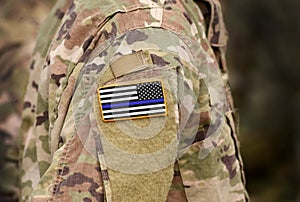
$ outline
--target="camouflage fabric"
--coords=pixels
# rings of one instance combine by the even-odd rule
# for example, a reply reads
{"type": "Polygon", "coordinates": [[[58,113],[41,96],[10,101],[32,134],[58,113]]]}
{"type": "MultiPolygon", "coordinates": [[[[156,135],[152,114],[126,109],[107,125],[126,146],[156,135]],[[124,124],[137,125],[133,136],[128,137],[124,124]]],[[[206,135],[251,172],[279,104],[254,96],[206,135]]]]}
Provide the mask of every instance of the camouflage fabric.
{"type": "Polygon", "coordinates": [[[1,79],[0,88],[0,149],[0,202],[11,201],[18,201],[19,191],[18,166],[19,154],[19,142],[17,135],[21,124],[22,100],[26,90],[26,86],[29,74],[29,68],[31,56],[34,46],[36,33],[37,35],[38,25],[44,18],[49,6],[43,2],[39,1],[31,1],[30,5],[26,2],[18,0],[1,1],[0,14],[0,75],[1,79]],[[17,8],[16,4],[20,5],[17,8]]]}
{"type": "Polygon", "coordinates": [[[243,182],[242,163],[239,155],[233,116],[233,108],[226,84],[224,53],[226,42],[226,34],[218,1],[209,1],[211,23],[206,24],[201,11],[193,1],[150,1],[146,0],[96,1],[69,1],[59,0],[40,32],[32,63],[29,82],[24,104],[22,131],[23,138],[22,175],[22,199],[33,201],[247,201],[243,182]],[[107,86],[131,85],[159,80],[163,85],[167,116],[154,117],[110,122],[104,122],[101,114],[102,106],[98,98],[98,89],[107,86]]]}

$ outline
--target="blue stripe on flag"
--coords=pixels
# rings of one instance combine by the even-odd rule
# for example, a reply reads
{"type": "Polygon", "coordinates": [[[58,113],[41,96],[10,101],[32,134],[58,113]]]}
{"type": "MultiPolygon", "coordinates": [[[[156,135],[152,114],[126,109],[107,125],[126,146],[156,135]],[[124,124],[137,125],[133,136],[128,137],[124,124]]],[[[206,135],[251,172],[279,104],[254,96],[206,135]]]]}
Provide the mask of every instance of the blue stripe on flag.
{"type": "Polygon", "coordinates": [[[147,100],[138,101],[130,102],[125,102],[113,104],[106,104],[102,105],[102,109],[107,109],[119,107],[124,107],[128,106],[129,107],[137,105],[153,104],[155,103],[164,102],[164,98],[159,98],[161,99],[147,100]]]}

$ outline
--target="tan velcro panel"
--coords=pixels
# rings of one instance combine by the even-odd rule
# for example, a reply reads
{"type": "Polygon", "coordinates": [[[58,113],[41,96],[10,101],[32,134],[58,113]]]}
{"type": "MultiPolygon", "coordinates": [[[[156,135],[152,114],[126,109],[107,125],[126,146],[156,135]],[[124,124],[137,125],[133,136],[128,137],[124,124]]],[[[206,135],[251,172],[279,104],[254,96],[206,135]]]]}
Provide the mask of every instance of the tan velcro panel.
{"type": "Polygon", "coordinates": [[[116,78],[124,75],[130,73],[144,69],[149,66],[152,62],[149,52],[143,51],[139,51],[131,54],[122,56],[111,63],[110,66],[111,70],[116,78]]]}

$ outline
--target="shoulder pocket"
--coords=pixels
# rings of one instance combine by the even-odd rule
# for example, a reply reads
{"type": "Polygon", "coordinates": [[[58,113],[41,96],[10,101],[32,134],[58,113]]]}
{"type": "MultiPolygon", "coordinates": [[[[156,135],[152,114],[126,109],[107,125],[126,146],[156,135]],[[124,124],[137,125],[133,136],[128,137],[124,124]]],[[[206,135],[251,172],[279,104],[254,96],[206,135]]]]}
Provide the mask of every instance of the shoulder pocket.
{"type": "Polygon", "coordinates": [[[164,201],[168,194],[173,178],[173,166],[175,161],[178,142],[177,135],[178,125],[179,119],[177,101],[177,68],[167,58],[167,54],[161,52],[143,51],[139,51],[113,60],[99,79],[97,95],[98,93],[98,98],[95,102],[94,113],[97,119],[103,159],[100,159],[100,164],[108,169],[109,181],[105,189],[112,193],[113,200],[130,200],[135,201],[141,198],[145,199],[150,197],[149,201],[153,200],[164,201]],[[157,182],[162,186],[157,188],[157,182]],[[142,191],[146,186],[148,191],[142,191]]]}

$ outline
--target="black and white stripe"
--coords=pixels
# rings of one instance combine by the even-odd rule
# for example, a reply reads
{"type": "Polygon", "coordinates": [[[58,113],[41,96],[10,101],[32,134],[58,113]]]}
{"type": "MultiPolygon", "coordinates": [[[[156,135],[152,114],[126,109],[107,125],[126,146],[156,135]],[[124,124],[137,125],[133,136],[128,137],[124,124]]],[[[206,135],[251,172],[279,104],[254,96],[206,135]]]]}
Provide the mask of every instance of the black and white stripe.
{"type": "Polygon", "coordinates": [[[156,81],[152,82],[147,82],[130,85],[122,85],[118,86],[104,87],[99,89],[99,96],[101,104],[101,108],[104,121],[115,120],[130,118],[136,118],[147,117],[157,115],[165,115],[166,113],[165,99],[163,93],[162,85],[160,81],[156,81]]]}

